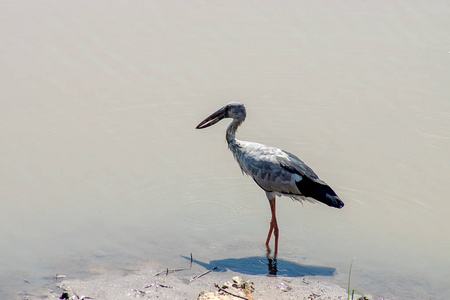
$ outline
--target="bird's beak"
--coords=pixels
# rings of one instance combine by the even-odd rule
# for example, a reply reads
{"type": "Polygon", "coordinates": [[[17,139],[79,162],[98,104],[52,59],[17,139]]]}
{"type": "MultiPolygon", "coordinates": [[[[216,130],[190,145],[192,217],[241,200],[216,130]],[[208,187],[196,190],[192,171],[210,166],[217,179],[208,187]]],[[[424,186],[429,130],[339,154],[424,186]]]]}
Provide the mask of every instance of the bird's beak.
{"type": "Polygon", "coordinates": [[[226,107],[222,107],[222,108],[212,114],[204,120],[198,125],[197,125],[196,129],[202,129],[211,126],[215,124],[224,118],[225,118],[226,114],[226,107]]]}

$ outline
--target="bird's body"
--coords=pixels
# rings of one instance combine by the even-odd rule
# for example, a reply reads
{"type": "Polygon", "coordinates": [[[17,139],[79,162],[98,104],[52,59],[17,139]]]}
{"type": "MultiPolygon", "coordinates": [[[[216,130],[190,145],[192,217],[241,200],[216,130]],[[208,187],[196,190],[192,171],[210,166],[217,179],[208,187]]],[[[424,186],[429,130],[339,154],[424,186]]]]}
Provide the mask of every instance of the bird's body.
{"type": "Polygon", "coordinates": [[[314,202],[319,201],[332,206],[337,207],[341,206],[340,200],[337,196],[325,182],[318,178],[314,171],[305,164],[297,157],[290,153],[277,148],[257,143],[236,140],[236,145],[232,150],[236,160],[244,173],[252,177],[255,182],[267,193],[274,194],[278,196],[286,196],[299,201],[303,201],[314,202]],[[309,188],[303,186],[302,181],[307,183],[309,188]]]}
{"type": "Polygon", "coordinates": [[[301,175],[289,172],[280,165],[280,161],[284,161],[289,159],[289,155],[280,149],[256,143],[241,141],[236,141],[236,147],[231,148],[236,160],[244,173],[252,177],[255,182],[266,192],[275,193],[280,196],[282,195],[291,197],[297,200],[302,200],[299,195],[301,195],[294,183],[303,180],[301,175]]]}
{"type": "Polygon", "coordinates": [[[266,242],[267,248],[269,243],[272,232],[274,230],[275,240],[275,256],[278,251],[278,228],[275,211],[275,196],[286,196],[296,200],[314,202],[318,201],[337,208],[342,208],[344,204],[330,187],[315,174],[313,170],[297,157],[294,155],[281,149],[257,143],[237,140],[235,136],[237,129],[245,119],[246,115],[246,111],[244,105],[240,103],[230,103],[207,118],[198,125],[196,129],[201,129],[212,125],[224,118],[233,118],[233,120],[226,130],[226,138],[228,145],[240,167],[242,172],[252,177],[255,182],[265,191],[271,207],[272,215],[272,219],[268,236],[266,242]]]}

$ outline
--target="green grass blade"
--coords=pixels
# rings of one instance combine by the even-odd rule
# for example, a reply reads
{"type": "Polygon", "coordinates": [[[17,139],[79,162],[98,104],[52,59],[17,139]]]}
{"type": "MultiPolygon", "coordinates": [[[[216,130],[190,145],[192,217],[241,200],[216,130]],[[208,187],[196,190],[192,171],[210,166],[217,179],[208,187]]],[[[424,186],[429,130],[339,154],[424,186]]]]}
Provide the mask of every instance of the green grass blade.
{"type": "MultiPolygon", "coordinates": [[[[348,300],[350,300],[350,289],[351,273],[353,261],[353,258],[350,265],[349,273],[348,282],[348,288],[347,292],[348,296],[348,300]]],[[[353,294],[352,297],[353,299],[353,294]]]]}

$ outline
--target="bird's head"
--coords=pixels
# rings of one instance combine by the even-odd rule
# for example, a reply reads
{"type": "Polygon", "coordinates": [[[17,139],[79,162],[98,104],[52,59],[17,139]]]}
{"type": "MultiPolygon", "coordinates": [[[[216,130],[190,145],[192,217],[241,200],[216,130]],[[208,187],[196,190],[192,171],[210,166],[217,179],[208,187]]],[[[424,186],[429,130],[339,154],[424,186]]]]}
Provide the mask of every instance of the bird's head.
{"type": "Polygon", "coordinates": [[[232,102],[221,108],[201,122],[195,129],[202,129],[210,126],[215,124],[221,120],[225,118],[232,118],[241,122],[245,120],[246,114],[246,110],[244,104],[235,102],[232,102]]]}

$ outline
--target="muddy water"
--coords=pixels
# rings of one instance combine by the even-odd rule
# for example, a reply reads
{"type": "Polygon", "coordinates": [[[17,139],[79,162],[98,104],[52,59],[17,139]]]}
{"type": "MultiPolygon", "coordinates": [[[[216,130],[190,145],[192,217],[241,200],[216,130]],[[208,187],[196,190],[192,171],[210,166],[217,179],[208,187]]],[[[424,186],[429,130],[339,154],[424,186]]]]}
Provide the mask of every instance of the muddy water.
{"type": "MultiPolygon", "coordinates": [[[[0,295],[25,295],[40,287],[53,285],[51,277],[58,273],[82,278],[94,267],[130,269],[149,259],[170,265],[180,264],[191,251],[201,261],[263,257],[270,212],[264,193],[248,178],[242,177],[224,141],[225,121],[199,132],[193,128],[205,117],[232,99],[246,103],[248,116],[237,138],[278,146],[299,156],[336,190],[347,205],[341,210],[282,199],[277,203],[280,229],[280,256],[285,261],[337,269],[331,280],[346,286],[349,265],[353,258],[352,287],[381,297],[422,299],[429,294],[437,299],[450,297],[448,274],[450,267],[449,175],[450,161],[450,56],[449,51],[450,7],[446,2],[388,1],[367,4],[358,1],[343,3],[290,2],[222,3],[136,2],[130,5],[100,1],[80,3],[8,2],[1,4],[1,82],[0,139],[2,147],[0,159],[0,295]]],[[[239,263],[228,267],[239,272],[239,263]]]]}

